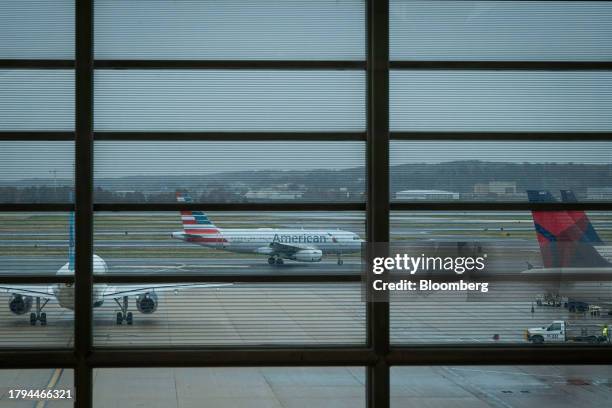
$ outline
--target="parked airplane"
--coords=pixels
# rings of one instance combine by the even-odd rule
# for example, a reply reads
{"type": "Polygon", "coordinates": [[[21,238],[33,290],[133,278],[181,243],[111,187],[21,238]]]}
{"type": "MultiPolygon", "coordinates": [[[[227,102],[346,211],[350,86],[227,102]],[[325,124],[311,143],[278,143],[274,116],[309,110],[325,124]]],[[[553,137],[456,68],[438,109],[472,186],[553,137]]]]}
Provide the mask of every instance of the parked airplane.
{"type": "MultiPolygon", "coordinates": [[[[582,242],[589,242],[593,244],[598,253],[602,255],[607,261],[612,261],[612,246],[611,246],[603,241],[595,230],[587,214],[583,211],[569,211],[570,216],[575,220],[577,224],[581,225],[585,232],[582,238],[582,242]]],[[[578,202],[578,201],[572,190],[561,190],[562,202],[578,202]]]]}
{"type": "MultiPolygon", "coordinates": [[[[584,211],[544,211],[538,210],[532,212],[533,219],[543,263],[543,268],[531,268],[522,273],[539,276],[550,277],[550,289],[558,291],[557,295],[585,302],[609,303],[612,299],[612,282],[609,277],[612,276],[612,263],[604,258],[595,248],[594,243],[602,241],[584,211]],[[582,281],[579,276],[589,274],[589,280],[582,281]],[[595,280],[593,276],[602,276],[595,280]]],[[[527,191],[530,202],[554,202],[552,195],[547,191],[534,191],[527,191]]]]}
{"type": "MultiPolygon", "coordinates": [[[[99,307],[108,299],[114,300],[120,309],[116,316],[116,324],[121,325],[124,321],[129,325],[133,325],[133,313],[128,310],[130,296],[135,298],[135,304],[138,311],[144,314],[152,314],[157,310],[159,302],[157,293],[167,291],[176,291],[185,288],[203,287],[208,288],[227,286],[232,284],[170,284],[144,285],[125,285],[115,286],[104,284],[96,284],[93,289],[93,307],[99,307]]],[[[30,324],[35,326],[37,321],[43,326],[47,324],[47,317],[43,309],[51,299],[55,298],[63,309],[75,310],[75,295],[73,283],[60,283],[51,285],[26,285],[0,286],[0,292],[13,294],[9,301],[9,310],[16,315],[22,315],[30,312],[30,324]],[[31,312],[33,305],[36,310],[31,312]]],[[[70,214],[68,262],[57,271],[57,275],[74,275],[75,266],[74,239],[74,214],[70,214]]],[[[108,270],[106,262],[99,256],[93,254],[93,274],[105,274],[108,270]]]]}
{"type": "MultiPolygon", "coordinates": [[[[268,257],[268,264],[273,265],[282,265],[286,259],[302,262],[319,262],[325,254],[337,255],[337,265],[343,265],[342,254],[360,252],[363,240],[355,233],[341,230],[259,228],[245,229],[223,229],[216,227],[203,211],[181,211],[183,231],[171,233],[173,238],[215,249],[238,253],[260,254],[268,257]]],[[[177,201],[182,202],[192,202],[192,198],[183,193],[177,193],[177,201]]]]}

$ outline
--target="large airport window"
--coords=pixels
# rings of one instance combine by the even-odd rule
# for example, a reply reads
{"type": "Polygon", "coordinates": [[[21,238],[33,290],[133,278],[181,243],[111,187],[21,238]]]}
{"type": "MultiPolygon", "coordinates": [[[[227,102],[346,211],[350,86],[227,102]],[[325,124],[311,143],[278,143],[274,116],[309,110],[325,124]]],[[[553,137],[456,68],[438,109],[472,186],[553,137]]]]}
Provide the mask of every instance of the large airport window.
{"type": "Polygon", "coordinates": [[[365,371],[363,367],[237,367],[233,368],[159,368],[137,369],[95,369],[94,393],[95,399],[94,407],[120,406],[127,408],[139,407],[141,402],[149,405],[158,404],[165,407],[191,406],[240,407],[298,407],[302,406],[335,407],[365,407],[365,371]]]}
{"type": "Polygon", "coordinates": [[[97,70],[95,76],[95,131],[106,131],[309,131],[313,132],[338,131],[348,131],[357,132],[365,130],[365,72],[348,70],[202,70],[131,70],[127,71],[97,70]]]}
{"type": "Polygon", "coordinates": [[[176,191],[185,192],[185,199],[191,202],[221,203],[312,202],[365,202],[365,143],[357,141],[235,141],[131,142],[97,141],[95,145],[95,193],[97,202],[177,202],[176,191]]]}
{"type": "Polygon", "coordinates": [[[612,51],[612,29],[608,23],[612,15],[611,3],[596,1],[517,1],[411,0],[390,0],[390,56],[392,60],[415,60],[438,61],[445,60],[500,61],[608,61],[612,51]]]}
{"type": "Polygon", "coordinates": [[[612,83],[612,75],[608,71],[570,72],[481,71],[465,70],[460,71],[438,70],[391,70],[390,75],[390,127],[392,131],[516,131],[581,132],[610,131],[612,127],[612,96],[608,91],[612,83]]]}
{"type": "Polygon", "coordinates": [[[214,60],[365,60],[365,0],[324,0],[308,1],[262,0],[258,1],[234,0],[221,2],[148,0],[142,1],[116,0],[97,0],[95,4],[95,54],[97,59],[214,60]]]}
{"type": "Polygon", "coordinates": [[[610,1],[229,0],[225,1],[163,0],[25,0],[0,3],[0,303],[0,406],[117,406],[369,406],[486,406],[605,405],[609,392],[610,259],[611,167],[609,141],[612,128],[610,1]],[[362,251],[389,242],[421,256],[453,253],[458,258],[481,257],[486,270],[439,274],[426,268],[412,278],[432,281],[415,294],[392,293],[373,300],[364,296],[362,251]],[[10,399],[9,387],[74,390],[74,401],[10,399]],[[443,291],[442,285],[459,281],[469,286],[443,291]]]}
{"type": "Polygon", "coordinates": [[[395,140],[390,143],[390,188],[391,200],[397,202],[415,202],[432,201],[457,202],[462,201],[475,202],[490,201],[514,202],[543,201],[544,199],[528,192],[536,190],[547,190],[552,194],[545,201],[552,202],[599,202],[612,200],[612,142],[566,141],[545,142],[541,141],[403,141],[395,140]]]}

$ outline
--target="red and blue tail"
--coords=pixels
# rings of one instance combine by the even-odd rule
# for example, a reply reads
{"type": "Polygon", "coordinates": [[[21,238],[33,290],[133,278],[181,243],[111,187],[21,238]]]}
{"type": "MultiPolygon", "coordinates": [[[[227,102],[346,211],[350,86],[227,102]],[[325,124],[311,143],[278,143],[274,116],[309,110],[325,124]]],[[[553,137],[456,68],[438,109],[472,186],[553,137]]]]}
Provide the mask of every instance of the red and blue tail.
{"type": "MultiPolygon", "coordinates": [[[[550,268],[571,267],[599,267],[611,265],[597,251],[593,246],[593,242],[588,234],[588,226],[592,226],[584,214],[575,214],[581,212],[555,211],[539,211],[531,211],[543,260],[544,267],[550,268]]],[[[548,191],[528,190],[527,194],[530,202],[557,202],[548,191]]]]}
{"type": "MultiPolygon", "coordinates": [[[[181,216],[184,232],[188,235],[198,236],[190,241],[205,242],[217,242],[222,239],[220,236],[221,232],[212,222],[204,212],[200,211],[181,211],[181,216]]],[[[178,202],[193,202],[192,198],[186,193],[177,192],[176,197],[178,202]]]]}
{"type": "MultiPolygon", "coordinates": [[[[569,215],[574,221],[579,229],[584,232],[580,240],[582,242],[588,242],[596,244],[600,244],[603,242],[595,230],[588,216],[584,211],[566,211],[569,215]]],[[[560,190],[563,203],[564,202],[578,202],[578,201],[572,190],[560,190]]]]}

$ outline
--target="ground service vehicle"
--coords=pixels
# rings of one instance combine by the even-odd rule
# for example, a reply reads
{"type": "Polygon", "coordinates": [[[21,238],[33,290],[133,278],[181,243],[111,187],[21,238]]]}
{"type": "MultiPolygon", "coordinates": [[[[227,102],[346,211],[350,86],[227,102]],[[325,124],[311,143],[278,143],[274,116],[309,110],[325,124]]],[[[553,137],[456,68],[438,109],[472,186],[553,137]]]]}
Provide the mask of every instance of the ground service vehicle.
{"type": "Polygon", "coordinates": [[[578,342],[583,342],[596,343],[608,341],[603,335],[603,326],[598,324],[582,323],[572,324],[566,321],[560,320],[556,320],[547,326],[527,329],[525,334],[527,340],[534,344],[551,343],[578,342]]]}

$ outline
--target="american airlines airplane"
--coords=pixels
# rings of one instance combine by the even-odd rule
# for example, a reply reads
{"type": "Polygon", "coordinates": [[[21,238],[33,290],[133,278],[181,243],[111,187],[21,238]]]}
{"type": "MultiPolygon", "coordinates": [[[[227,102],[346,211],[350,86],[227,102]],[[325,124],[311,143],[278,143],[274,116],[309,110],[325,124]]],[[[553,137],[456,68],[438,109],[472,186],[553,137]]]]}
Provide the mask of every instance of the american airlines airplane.
{"type": "MultiPolygon", "coordinates": [[[[205,247],[239,253],[257,254],[267,256],[269,265],[282,265],[285,259],[301,262],[320,262],[323,256],[328,254],[337,256],[337,265],[343,265],[342,254],[360,252],[363,241],[358,235],[352,232],[340,230],[288,229],[267,228],[247,229],[223,229],[216,227],[203,211],[181,211],[183,231],[171,233],[172,238],[178,239],[205,247]]],[[[182,193],[177,193],[177,202],[192,202],[191,197],[182,193]]]]}
{"type": "MultiPolygon", "coordinates": [[[[130,297],[135,297],[136,310],[144,314],[152,314],[157,310],[159,302],[157,293],[168,291],[177,291],[184,288],[209,288],[233,285],[229,284],[161,284],[144,286],[140,285],[127,285],[115,286],[104,284],[95,285],[93,289],[93,307],[100,307],[107,300],[111,299],[115,301],[120,309],[116,316],[116,324],[121,325],[124,321],[129,325],[133,325],[133,313],[128,310],[130,297]]],[[[16,315],[22,315],[30,312],[30,325],[36,325],[37,320],[42,327],[47,324],[47,317],[43,309],[51,299],[55,298],[62,308],[74,310],[75,302],[75,296],[73,284],[60,283],[52,285],[30,285],[0,286],[0,292],[12,293],[9,303],[9,310],[16,315]]],[[[74,214],[71,213],[69,231],[69,261],[57,271],[57,275],[74,275],[74,214]]],[[[106,262],[99,256],[93,254],[93,274],[105,274],[108,270],[106,262]]]]}

